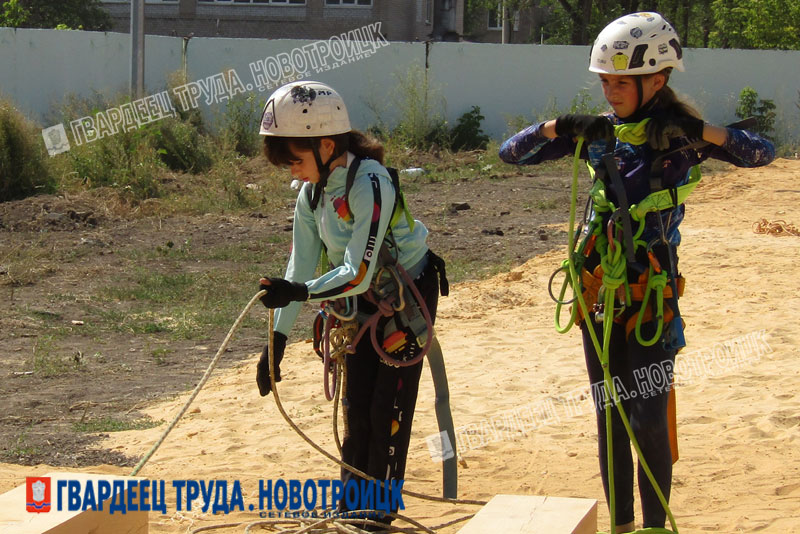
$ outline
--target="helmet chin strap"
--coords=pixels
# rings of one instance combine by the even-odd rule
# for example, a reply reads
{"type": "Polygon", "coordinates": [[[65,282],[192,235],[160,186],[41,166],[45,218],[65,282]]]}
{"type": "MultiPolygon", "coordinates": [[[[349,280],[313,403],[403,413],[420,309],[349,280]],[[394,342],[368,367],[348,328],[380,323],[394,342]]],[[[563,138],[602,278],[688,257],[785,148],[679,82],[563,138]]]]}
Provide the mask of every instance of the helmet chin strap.
{"type": "Polygon", "coordinates": [[[318,144],[312,139],[309,141],[310,147],[314,156],[319,174],[319,180],[315,185],[311,201],[311,207],[312,211],[316,209],[331,171],[330,168],[331,163],[347,151],[346,147],[339,151],[332,153],[327,162],[323,163],[319,150],[318,144]]]}
{"type": "Polygon", "coordinates": [[[643,91],[641,77],[636,75],[635,80],[638,94],[637,101],[637,107],[631,114],[626,117],[620,117],[625,122],[640,122],[648,112],[658,105],[659,96],[657,92],[647,103],[643,104],[643,91]]]}
{"type": "Polygon", "coordinates": [[[637,88],[638,98],[636,110],[634,110],[634,114],[641,108],[643,99],[643,91],[642,76],[635,76],[636,86],[637,88]]]}

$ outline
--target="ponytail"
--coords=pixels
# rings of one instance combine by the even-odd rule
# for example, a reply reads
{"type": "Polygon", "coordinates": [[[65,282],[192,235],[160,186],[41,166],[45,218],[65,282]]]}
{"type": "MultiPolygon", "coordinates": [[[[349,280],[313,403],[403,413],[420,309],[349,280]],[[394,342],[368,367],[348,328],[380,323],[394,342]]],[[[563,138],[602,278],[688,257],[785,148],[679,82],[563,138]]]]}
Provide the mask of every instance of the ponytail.
{"type": "Polygon", "coordinates": [[[382,164],[384,160],[384,148],[380,141],[368,136],[357,130],[353,130],[349,132],[331,137],[336,144],[336,151],[339,152],[349,151],[359,158],[367,158],[375,160],[382,164]]]}
{"type": "Polygon", "coordinates": [[[667,68],[656,74],[661,74],[666,78],[663,86],[654,96],[657,100],[656,105],[666,110],[674,116],[682,116],[687,117],[702,118],[700,113],[692,106],[680,99],[673,89],[668,86],[669,78],[673,68],[667,68]]]}

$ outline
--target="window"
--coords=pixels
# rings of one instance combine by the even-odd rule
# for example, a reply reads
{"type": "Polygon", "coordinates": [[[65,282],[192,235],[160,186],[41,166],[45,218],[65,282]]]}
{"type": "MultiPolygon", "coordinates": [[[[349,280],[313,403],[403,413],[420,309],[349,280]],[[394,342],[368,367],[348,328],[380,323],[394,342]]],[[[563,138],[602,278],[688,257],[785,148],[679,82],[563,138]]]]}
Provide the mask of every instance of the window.
{"type": "Polygon", "coordinates": [[[494,9],[488,9],[488,23],[487,28],[491,30],[502,30],[502,20],[501,5],[500,4],[494,9]]]}
{"type": "Polygon", "coordinates": [[[199,0],[203,3],[246,4],[257,4],[294,5],[305,5],[306,0],[199,0]]]}
{"type": "MultiPolygon", "coordinates": [[[[164,3],[169,4],[177,4],[179,0],[145,0],[145,4],[160,4],[164,3]]],[[[101,0],[101,3],[107,4],[110,3],[118,3],[131,4],[131,0],[101,0]]]]}
{"type": "Polygon", "coordinates": [[[330,6],[372,6],[372,0],[325,0],[325,5],[330,6]]]}
{"type": "MultiPolygon", "coordinates": [[[[502,30],[503,26],[502,13],[502,4],[498,3],[497,8],[488,10],[488,20],[487,29],[492,30],[502,30]]],[[[512,27],[513,31],[519,31],[520,13],[521,12],[517,11],[513,13],[512,22],[512,27]]]]}

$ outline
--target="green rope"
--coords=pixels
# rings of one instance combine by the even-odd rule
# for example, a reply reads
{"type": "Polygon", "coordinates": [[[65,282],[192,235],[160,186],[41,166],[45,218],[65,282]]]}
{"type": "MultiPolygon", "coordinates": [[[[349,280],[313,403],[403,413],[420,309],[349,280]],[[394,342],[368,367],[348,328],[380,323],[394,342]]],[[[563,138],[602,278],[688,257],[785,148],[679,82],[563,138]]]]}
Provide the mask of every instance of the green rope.
{"type": "Polygon", "coordinates": [[[646,131],[646,125],[651,119],[647,118],[638,123],[627,123],[614,126],[615,136],[622,142],[635,145],[640,145],[647,142],[646,131]]]}
{"type": "Polygon", "coordinates": [[[663,328],[664,319],[663,308],[663,293],[668,281],[666,272],[655,274],[652,263],[649,270],[647,285],[643,298],[640,311],[637,315],[637,319],[635,327],[635,335],[638,343],[644,346],[652,346],[660,339],[663,328]],[[652,319],[656,321],[657,327],[656,331],[652,338],[648,340],[643,339],[641,332],[641,326],[649,300],[650,294],[652,290],[656,290],[656,299],[657,311],[656,316],[652,319]]]}
{"type": "MultiPolygon", "coordinates": [[[[670,521],[672,531],[664,529],[644,529],[640,532],[653,534],[664,533],[677,534],[678,530],[674,517],[664,496],[641,451],[617,392],[612,386],[613,382],[609,368],[609,352],[610,340],[613,323],[613,311],[610,317],[606,312],[603,319],[603,344],[599,343],[595,330],[587,321],[590,321],[588,308],[580,290],[581,283],[573,257],[578,178],[580,163],[580,154],[584,139],[578,138],[574,159],[569,222],[569,255],[567,260],[567,266],[575,297],[587,322],[587,330],[599,359],[603,370],[605,391],[618,410],[621,419],[641,465],[654,489],[670,521]]],[[[607,249],[607,254],[601,254],[601,261],[604,269],[603,286],[606,290],[604,296],[604,310],[613,310],[616,289],[625,282],[625,258],[622,254],[622,244],[615,240],[609,242],[602,232],[597,237],[595,247],[599,250],[607,249]]],[[[616,531],[616,500],[614,488],[613,451],[613,444],[611,428],[611,411],[606,404],[606,421],[608,462],[610,529],[611,534],[616,531]]],[[[643,137],[645,121],[635,125],[621,125],[614,128],[624,142],[638,141],[643,137]]]]}
{"type": "Polygon", "coordinates": [[[558,300],[556,305],[555,322],[555,327],[558,333],[564,334],[568,332],[575,323],[577,316],[577,306],[572,305],[568,323],[564,327],[560,323],[561,311],[562,307],[565,303],[564,298],[566,295],[567,290],[570,285],[570,278],[568,268],[569,260],[563,260],[561,266],[553,275],[554,276],[560,272],[565,271],[566,275],[560,291],[558,300]]]}

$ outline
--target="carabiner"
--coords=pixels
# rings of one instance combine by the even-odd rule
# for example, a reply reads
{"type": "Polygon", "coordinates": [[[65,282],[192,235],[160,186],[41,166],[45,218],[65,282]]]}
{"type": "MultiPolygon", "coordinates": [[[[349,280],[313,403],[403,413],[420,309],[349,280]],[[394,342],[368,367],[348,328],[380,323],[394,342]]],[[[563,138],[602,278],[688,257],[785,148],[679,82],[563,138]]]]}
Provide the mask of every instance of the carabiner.
{"type": "Polygon", "coordinates": [[[337,299],[333,301],[327,301],[323,309],[327,313],[343,322],[355,320],[358,312],[357,307],[357,299],[353,297],[342,297],[341,299],[337,299]],[[343,314],[338,311],[336,307],[340,300],[344,300],[345,304],[345,309],[351,309],[352,311],[348,314],[343,314]]]}

